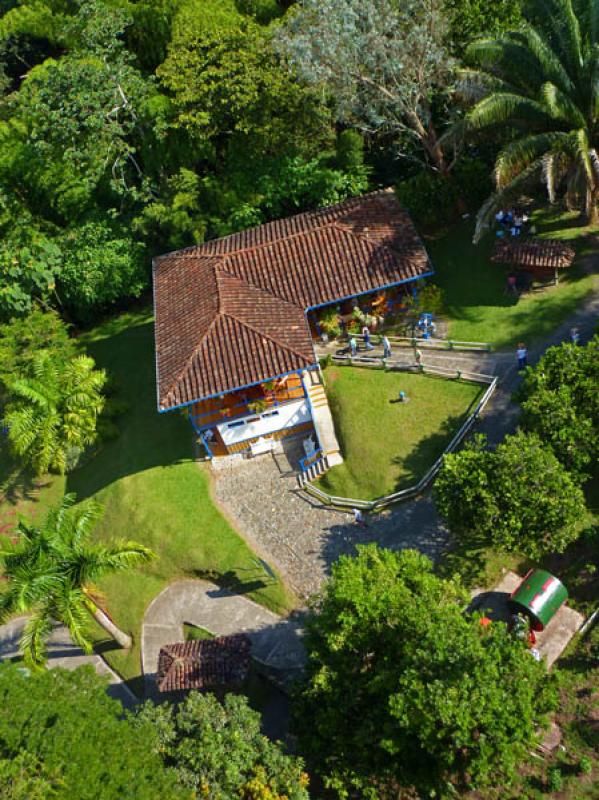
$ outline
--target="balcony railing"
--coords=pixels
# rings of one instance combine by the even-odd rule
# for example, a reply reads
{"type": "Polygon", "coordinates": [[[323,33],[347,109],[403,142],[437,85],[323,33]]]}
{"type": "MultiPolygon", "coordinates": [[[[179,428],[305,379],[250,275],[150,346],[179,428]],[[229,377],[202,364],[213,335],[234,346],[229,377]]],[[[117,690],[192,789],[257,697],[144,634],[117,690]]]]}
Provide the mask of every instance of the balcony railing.
{"type": "Polygon", "coordinates": [[[253,413],[263,413],[271,408],[275,408],[285,403],[303,398],[305,394],[302,384],[298,386],[287,389],[272,390],[261,397],[249,398],[243,401],[222,407],[208,410],[199,414],[190,412],[191,417],[196,427],[200,428],[245,416],[253,413]],[[264,403],[264,408],[258,412],[250,407],[255,403],[264,403]]]}

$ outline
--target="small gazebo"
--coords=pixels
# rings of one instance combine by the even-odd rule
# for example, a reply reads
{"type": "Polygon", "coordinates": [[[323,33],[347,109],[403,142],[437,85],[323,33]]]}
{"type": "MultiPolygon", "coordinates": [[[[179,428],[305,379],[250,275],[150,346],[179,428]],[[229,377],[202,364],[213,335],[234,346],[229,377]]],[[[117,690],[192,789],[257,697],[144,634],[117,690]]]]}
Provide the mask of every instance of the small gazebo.
{"type": "Polygon", "coordinates": [[[228,689],[240,686],[247,677],[250,666],[251,640],[243,633],[209,639],[181,642],[163,646],[159,653],[157,675],[157,687],[160,692],[179,692],[193,689],[207,691],[219,689],[228,689]]]}
{"type": "Polygon", "coordinates": [[[491,258],[492,262],[508,264],[520,270],[524,270],[540,277],[549,277],[553,274],[554,280],[557,285],[559,277],[559,270],[571,267],[575,257],[575,250],[568,244],[558,240],[542,239],[532,239],[521,241],[511,241],[502,239],[496,242],[495,250],[491,258]]]}

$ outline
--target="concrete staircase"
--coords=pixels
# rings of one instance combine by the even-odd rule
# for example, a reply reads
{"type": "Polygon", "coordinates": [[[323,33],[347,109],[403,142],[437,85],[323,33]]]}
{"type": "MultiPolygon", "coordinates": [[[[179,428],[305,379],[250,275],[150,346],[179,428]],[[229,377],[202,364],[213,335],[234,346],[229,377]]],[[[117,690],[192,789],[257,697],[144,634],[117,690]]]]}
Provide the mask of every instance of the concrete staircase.
{"type": "MultiPolygon", "coordinates": [[[[342,463],[343,457],[339,449],[339,443],[335,434],[335,428],[322,380],[322,373],[318,370],[311,370],[304,373],[302,379],[307,392],[312,414],[312,420],[322,451],[322,458],[309,467],[315,474],[307,480],[312,480],[330,468],[342,463]]],[[[310,475],[309,469],[304,475],[310,475]]]]}
{"type": "Polygon", "coordinates": [[[308,467],[306,471],[301,473],[297,476],[297,480],[299,488],[303,488],[305,484],[314,480],[315,480],[327,471],[331,466],[329,462],[328,457],[324,455],[308,467]]]}

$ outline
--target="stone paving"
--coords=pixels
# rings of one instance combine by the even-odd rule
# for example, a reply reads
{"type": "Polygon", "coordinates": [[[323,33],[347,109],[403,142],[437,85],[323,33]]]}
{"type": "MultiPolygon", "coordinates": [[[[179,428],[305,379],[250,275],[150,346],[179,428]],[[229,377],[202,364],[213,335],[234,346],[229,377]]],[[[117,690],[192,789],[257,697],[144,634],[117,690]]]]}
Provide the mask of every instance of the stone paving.
{"type": "MultiPolygon", "coordinates": [[[[73,644],[67,629],[63,626],[55,623],[47,643],[48,661],[48,667],[72,670],[85,665],[91,665],[99,676],[106,676],[108,684],[107,691],[110,696],[119,700],[127,708],[132,707],[138,700],[121,679],[105,662],[100,656],[95,654],[87,655],[78,647],[73,644]]],[[[10,660],[20,655],[19,643],[27,618],[22,616],[14,619],[0,627],[0,661],[10,660]]]]}

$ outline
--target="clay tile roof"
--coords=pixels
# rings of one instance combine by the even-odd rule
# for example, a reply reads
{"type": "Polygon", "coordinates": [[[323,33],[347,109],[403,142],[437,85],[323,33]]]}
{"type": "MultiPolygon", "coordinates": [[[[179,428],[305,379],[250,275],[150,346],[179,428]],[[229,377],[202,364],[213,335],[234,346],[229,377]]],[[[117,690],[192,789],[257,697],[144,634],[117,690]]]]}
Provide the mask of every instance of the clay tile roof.
{"type": "Polygon", "coordinates": [[[308,367],[316,362],[305,310],[421,276],[432,271],[425,249],[409,217],[390,190],[382,190],[313,212],[299,214],[154,259],[154,291],[158,400],[161,411],[308,367]]]}
{"type": "Polygon", "coordinates": [[[515,242],[501,240],[496,243],[495,251],[490,260],[497,262],[533,268],[542,268],[553,269],[571,267],[575,256],[575,250],[567,244],[558,240],[548,240],[535,239],[527,241],[515,242]]]}
{"type": "Polygon", "coordinates": [[[251,643],[248,637],[242,633],[210,639],[190,641],[166,645],[159,651],[158,666],[156,679],[159,692],[193,689],[209,689],[222,686],[232,686],[242,683],[249,672],[251,643]]]}

